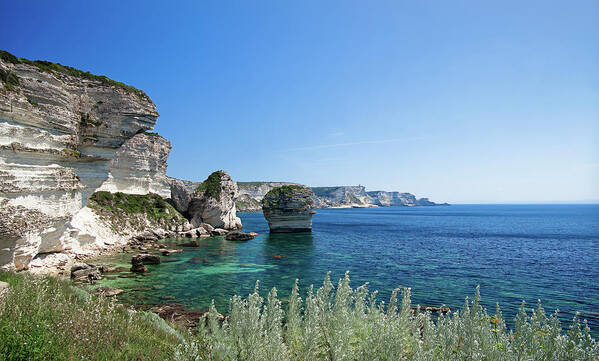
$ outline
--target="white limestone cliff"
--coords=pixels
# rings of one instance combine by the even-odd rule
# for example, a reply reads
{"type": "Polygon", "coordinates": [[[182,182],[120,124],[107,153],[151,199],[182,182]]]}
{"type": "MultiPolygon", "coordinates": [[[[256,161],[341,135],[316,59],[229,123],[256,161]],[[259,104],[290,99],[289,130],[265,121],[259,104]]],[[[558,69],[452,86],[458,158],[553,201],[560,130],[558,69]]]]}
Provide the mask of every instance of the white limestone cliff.
{"type": "Polygon", "coordinates": [[[165,172],[170,143],[164,139],[142,133],[153,128],[158,116],[154,103],[142,92],[123,84],[55,64],[44,62],[33,62],[18,58],[0,51],[0,202],[2,209],[0,220],[0,266],[9,269],[26,269],[38,254],[104,247],[121,240],[100,223],[88,208],[84,208],[91,194],[100,189],[138,193],[152,192],[164,195],[170,194],[165,172]]]}

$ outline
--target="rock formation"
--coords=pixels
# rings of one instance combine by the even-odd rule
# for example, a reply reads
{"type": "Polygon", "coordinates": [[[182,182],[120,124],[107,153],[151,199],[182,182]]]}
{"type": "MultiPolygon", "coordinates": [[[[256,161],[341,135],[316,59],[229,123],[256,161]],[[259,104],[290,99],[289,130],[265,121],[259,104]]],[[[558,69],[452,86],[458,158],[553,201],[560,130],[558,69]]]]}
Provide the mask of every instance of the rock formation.
{"type": "MultiPolygon", "coordinates": [[[[417,199],[413,194],[407,193],[379,191],[366,191],[365,186],[335,186],[331,187],[310,187],[314,194],[315,208],[362,208],[396,206],[433,206],[438,204],[430,201],[426,198],[417,199]]],[[[261,201],[266,193],[273,188],[284,185],[299,185],[294,183],[274,182],[237,182],[239,190],[238,195],[235,200],[238,211],[246,212],[257,211],[261,210],[261,201]]]]}
{"type": "Polygon", "coordinates": [[[296,185],[287,185],[274,188],[265,195],[262,201],[262,207],[264,215],[269,224],[270,232],[275,233],[306,232],[312,230],[312,217],[314,213],[314,193],[307,187],[296,185]]]}
{"type": "Polygon", "coordinates": [[[187,211],[192,225],[197,228],[203,223],[207,223],[216,228],[229,229],[241,229],[242,226],[240,218],[236,216],[236,208],[234,200],[237,194],[237,185],[225,171],[215,171],[205,181],[198,185],[191,197],[187,211]]]}
{"type": "Polygon", "coordinates": [[[235,200],[237,211],[245,212],[262,211],[262,206],[261,201],[267,192],[276,187],[287,185],[297,185],[296,183],[282,182],[237,182],[238,190],[238,194],[235,200]]]}
{"type": "Polygon", "coordinates": [[[58,64],[41,61],[30,61],[0,50],[0,204],[0,267],[11,269],[26,269],[38,254],[103,248],[124,241],[86,205],[91,194],[104,187],[113,191],[166,194],[168,187],[164,173],[170,144],[162,138],[142,133],[153,128],[158,116],[153,102],[141,91],[101,76],[97,76],[58,64]]]}

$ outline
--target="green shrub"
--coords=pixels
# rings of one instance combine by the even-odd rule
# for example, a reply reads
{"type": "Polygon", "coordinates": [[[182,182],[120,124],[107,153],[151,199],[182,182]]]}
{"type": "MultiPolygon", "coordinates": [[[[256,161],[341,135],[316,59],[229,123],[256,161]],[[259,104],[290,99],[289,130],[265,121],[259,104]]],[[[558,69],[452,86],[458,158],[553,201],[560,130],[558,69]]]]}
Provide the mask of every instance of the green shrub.
{"type": "Polygon", "coordinates": [[[120,192],[112,193],[105,191],[99,191],[91,195],[88,204],[90,208],[115,214],[123,213],[128,214],[143,214],[149,219],[157,221],[163,219],[168,222],[175,221],[183,221],[184,217],[170,204],[157,194],[147,194],[143,195],[135,194],[128,194],[120,192]]]}
{"type": "Polygon", "coordinates": [[[221,187],[221,178],[227,174],[223,170],[218,170],[209,175],[207,179],[197,186],[196,192],[203,192],[206,197],[210,197],[220,201],[221,187]]]}
{"type": "Polygon", "coordinates": [[[10,289],[0,297],[0,360],[164,360],[171,359],[178,344],[185,339],[180,333],[156,318],[140,312],[131,313],[111,299],[90,295],[64,281],[58,279],[37,277],[24,273],[16,275],[1,272],[0,280],[10,282],[10,289]]]}
{"type": "Polygon", "coordinates": [[[512,331],[507,328],[498,307],[492,316],[481,306],[478,287],[472,303],[467,298],[463,308],[450,314],[434,316],[429,312],[414,311],[410,299],[410,289],[395,290],[388,305],[376,301],[376,292],[370,293],[365,285],[353,290],[349,285],[349,275],[339,281],[336,291],[327,274],[323,284],[315,293],[311,286],[304,301],[300,298],[296,281],[285,313],[273,287],[265,300],[259,295],[257,283],[254,292],[244,299],[236,295],[230,302],[229,317],[222,323],[217,320],[216,309],[212,305],[206,327],[201,323],[195,342],[182,344],[177,351],[179,357],[195,355],[196,359],[225,360],[418,360],[480,360],[499,361],[550,360],[554,361],[595,360],[599,355],[599,345],[591,338],[589,328],[576,317],[568,330],[563,332],[556,314],[547,316],[541,305],[527,313],[523,304],[512,331]]]}

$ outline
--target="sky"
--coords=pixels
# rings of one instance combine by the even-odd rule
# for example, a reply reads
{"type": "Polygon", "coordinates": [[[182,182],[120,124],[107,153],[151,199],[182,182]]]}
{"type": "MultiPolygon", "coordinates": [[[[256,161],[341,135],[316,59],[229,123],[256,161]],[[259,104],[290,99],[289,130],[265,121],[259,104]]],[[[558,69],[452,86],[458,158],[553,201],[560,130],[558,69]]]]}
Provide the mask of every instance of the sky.
{"type": "Polygon", "coordinates": [[[23,58],[49,60],[107,76],[142,89],[153,99],[160,114],[155,130],[174,144],[169,158],[168,175],[199,182],[214,170],[224,169],[237,181],[292,181],[312,186],[363,185],[369,190],[404,191],[439,202],[474,203],[599,202],[599,1],[478,1],[355,1],[351,0],[253,1],[24,1],[0,0],[0,48],[23,58]]]}

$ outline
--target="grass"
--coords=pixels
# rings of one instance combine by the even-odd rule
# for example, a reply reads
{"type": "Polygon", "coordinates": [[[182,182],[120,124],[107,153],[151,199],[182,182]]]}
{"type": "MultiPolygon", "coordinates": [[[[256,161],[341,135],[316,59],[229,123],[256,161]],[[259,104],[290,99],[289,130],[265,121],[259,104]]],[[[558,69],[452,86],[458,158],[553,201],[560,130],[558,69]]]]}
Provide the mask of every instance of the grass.
{"type": "Polygon", "coordinates": [[[599,356],[599,345],[590,335],[589,327],[576,316],[569,327],[563,330],[556,313],[548,315],[540,304],[530,310],[523,304],[511,330],[506,325],[498,305],[493,315],[481,306],[478,288],[471,302],[467,297],[462,309],[439,315],[415,311],[411,301],[410,289],[396,289],[387,304],[377,301],[375,292],[369,292],[367,285],[351,288],[348,273],[334,287],[328,274],[320,288],[310,287],[304,299],[299,296],[297,280],[285,309],[274,287],[264,299],[260,294],[257,281],[254,291],[245,298],[236,295],[231,299],[227,318],[221,322],[213,303],[208,314],[193,334],[173,328],[154,314],[128,311],[111,299],[91,295],[73,286],[66,280],[0,272],[0,280],[9,282],[11,286],[0,298],[0,360],[183,360],[308,361],[317,360],[340,361],[380,360],[449,361],[595,361],[599,356]]]}
{"type": "Polygon", "coordinates": [[[10,286],[9,290],[0,297],[0,360],[10,361],[25,360],[164,360],[171,359],[176,349],[187,334],[173,329],[156,315],[143,312],[131,313],[111,299],[91,295],[82,290],[71,285],[69,281],[46,277],[38,277],[23,273],[17,274],[0,272],[0,280],[8,282],[10,286]]]}
{"type": "Polygon", "coordinates": [[[129,194],[119,192],[115,193],[111,193],[106,191],[99,191],[91,195],[88,206],[93,209],[110,213],[115,214],[123,213],[128,214],[142,214],[150,220],[158,221],[163,220],[168,223],[175,222],[180,222],[184,221],[184,217],[170,204],[157,194],[150,193],[145,195],[129,194]]]}
{"type": "Polygon", "coordinates": [[[226,175],[225,171],[219,170],[210,174],[207,179],[197,186],[196,192],[203,192],[206,197],[210,197],[216,199],[218,202],[220,199],[220,195],[222,190],[221,181],[222,177],[226,175]]]}
{"type": "Polygon", "coordinates": [[[145,92],[134,87],[111,79],[105,76],[92,74],[88,71],[84,71],[60,64],[41,60],[37,60],[33,61],[15,56],[9,52],[0,50],[0,58],[2,61],[14,64],[25,64],[37,67],[39,69],[44,72],[70,75],[76,77],[83,78],[99,82],[104,85],[109,86],[114,86],[136,95],[140,98],[146,100],[151,101],[145,92]]]}

